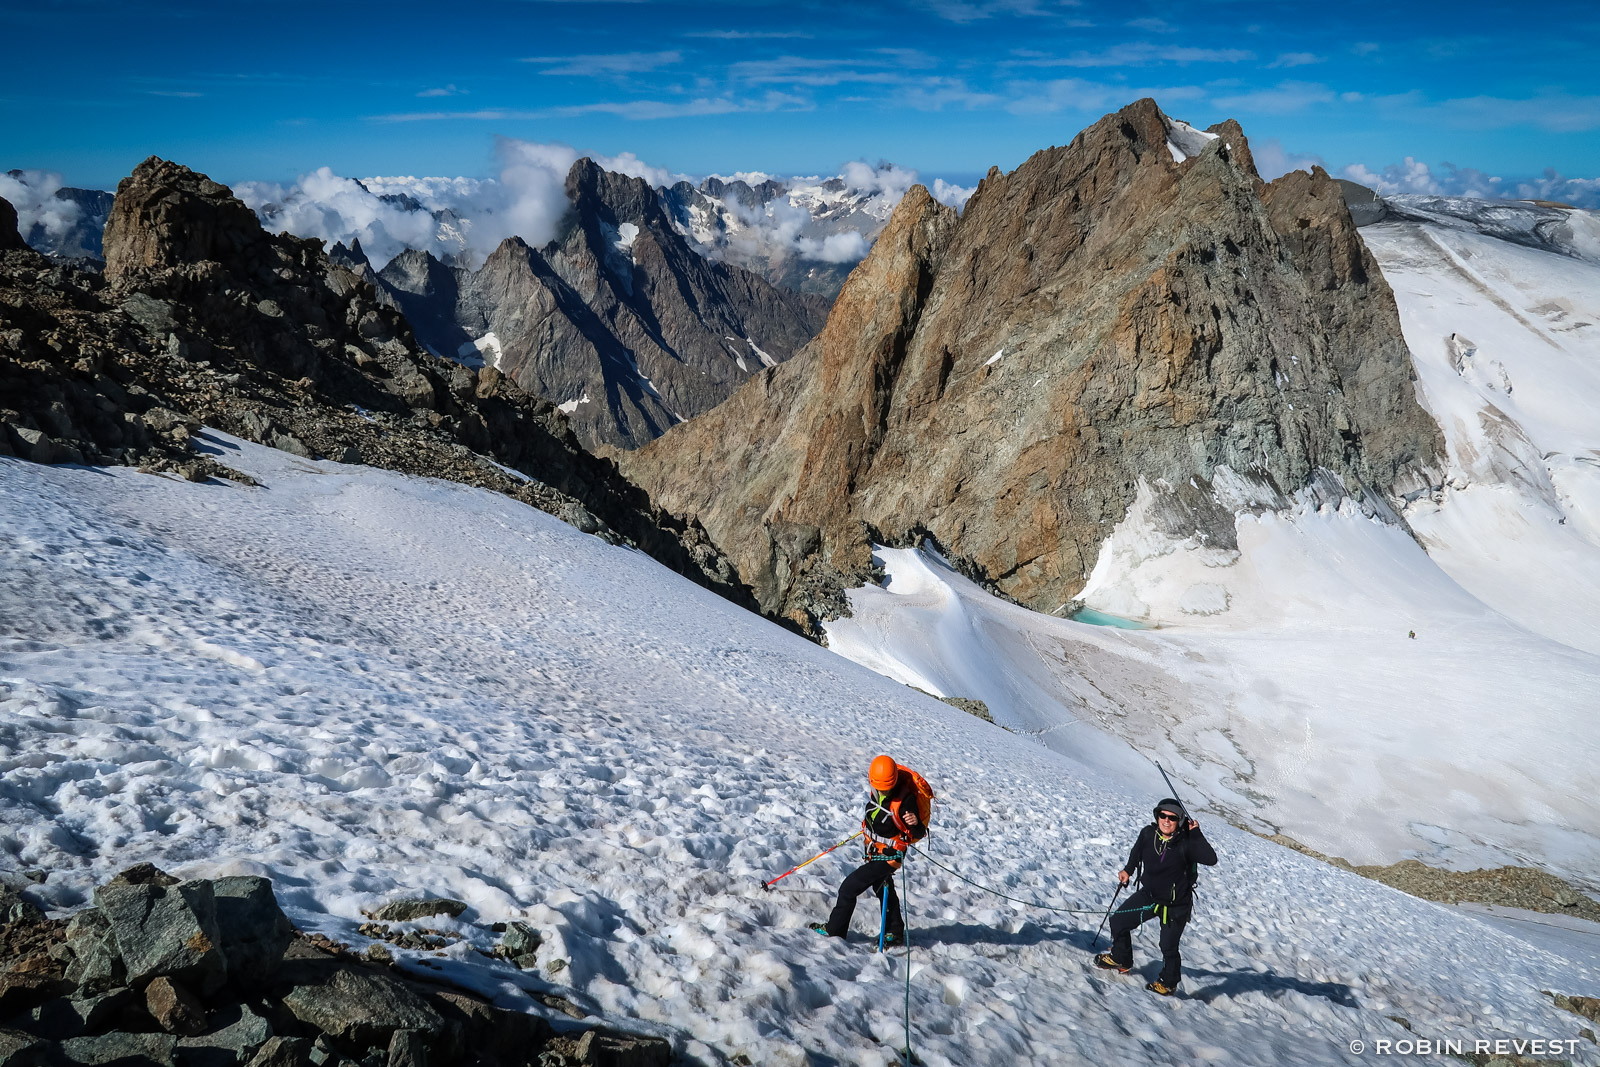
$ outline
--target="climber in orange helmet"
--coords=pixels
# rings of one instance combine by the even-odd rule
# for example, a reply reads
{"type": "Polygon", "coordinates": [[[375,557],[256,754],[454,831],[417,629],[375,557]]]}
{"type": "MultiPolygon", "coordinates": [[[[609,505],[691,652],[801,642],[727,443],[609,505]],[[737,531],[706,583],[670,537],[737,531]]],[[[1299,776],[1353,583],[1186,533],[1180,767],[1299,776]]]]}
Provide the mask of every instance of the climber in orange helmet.
{"type": "Polygon", "coordinates": [[[866,861],[842,882],[836,903],[826,923],[812,923],[809,928],[821,935],[845,938],[859,895],[871,888],[882,904],[884,916],[883,946],[904,943],[904,921],[893,881],[894,872],[899,869],[911,844],[922,839],[927,834],[933,791],[921,774],[898,763],[889,755],[879,755],[871,762],[868,772],[869,789],[862,826],[866,861]]]}

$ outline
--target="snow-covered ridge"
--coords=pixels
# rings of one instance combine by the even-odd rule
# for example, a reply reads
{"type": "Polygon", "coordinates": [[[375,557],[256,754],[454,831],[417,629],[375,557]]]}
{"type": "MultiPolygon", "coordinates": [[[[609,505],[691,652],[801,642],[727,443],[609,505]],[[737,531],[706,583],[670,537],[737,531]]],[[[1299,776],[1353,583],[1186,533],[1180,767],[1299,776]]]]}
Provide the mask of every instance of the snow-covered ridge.
{"type": "MultiPolygon", "coordinates": [[[[402,893],[437,892],[469,902],[461,943],[427,964],[515,1005],[527,1005],[506,966],[475,955],[490,935],[469,924],[521,917],[541,930],[540,973],[584,1010],[665,1032],[688,1059],[798,1065],[819,1060],[888,1067],[904,1034],[905,957],[869,951],[870,908],[858,909],[855,940],[842,946],[809,933],[849,862],[829,856],[764,894],[757,886],[853,828],[865,762],[886,749],[925,772],[941,795],[929,856],[1007,894],[1078,912],[1027,910],[960,881],[915,855],[908,869],[911,1047],[927,1065],[1104,1060],[1125,1053],[1133,1033],[1147,1063],[1357,1064],[1350,1042],[1437,1037],[1572,1038],[1583,1023],[1537,992],[1600,993],[1600,975],[1583,963],[1248,836],[1201,812],[1223,862],[1202,876],[1200,909],[1185,938],[1185,999],[1155,1001],[1134,981],[1091,974],[1086,953],[1126,846],[1164,786],[1142,758],[1102,771],[944,706],[745,613],[626,549],[614,548],[502,496],[370,469],[310,461],[216,437],[223,459],[262,482],[258,489],[0,460],[0,568],[0,710],[0,820],[11,864],[52,872],[41,891],[57,909],[81,905],[90,885],[137,859],[186,875],[267,874],[296,924],[362,946],[360,909],[402,893]]],[[[1148,931],[1136,944],[1144,978],[1153,952],[1148,931]]]]}
{"type": "Polygon", "coordinates": [[[1183,121],[1169,117],[1163,114],[1162,119],[1167,131],[1167,146],[1174,162],[1183,162],[1187,159],[1201,154],[1208,143],[1218,138],[1217,134],[1200,130],[1183,121]]]}

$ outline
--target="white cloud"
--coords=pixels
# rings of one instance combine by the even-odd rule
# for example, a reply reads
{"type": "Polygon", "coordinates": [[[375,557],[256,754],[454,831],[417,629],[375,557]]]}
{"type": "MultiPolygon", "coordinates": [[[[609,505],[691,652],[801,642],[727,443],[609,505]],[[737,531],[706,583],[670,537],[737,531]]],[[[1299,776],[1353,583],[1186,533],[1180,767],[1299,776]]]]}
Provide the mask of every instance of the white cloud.
{"type": "MultiPolygon", "coordinates": [[[[476,266],[506,238],[514,235],[537,247],[553,239],[568,204],[564,181],[573,164],[583,153],[565,144],[528,142],[502,137],[495,145],[500,168],[498,179],[392,176],[356,180],[334,174],[329,167],[318,168],[289,187],[259,182],[241,182],[233,191],[260,216],[267,229],[350,244],[356,238],[375,267],[381,267],[407,247],[429,251],[438,257],[457,256],[476,266]]],[[[603,168],[648,180],[653,185],[669,184],[679,177],[626,151],[618,156],[590,153],[603,168]]]]}
{"type": "Polygon", "coordinates": [[[60,173],[29,170],[20,172],[19,179],[0,172],[0,196],[10,202],[17,211],[19,232],[26,241],[35,226],[42,227],[46,238],[45,245],[53,248],[82,217],[82,210],[73,201],[56,198],[55,193],[65,184],[60,173]]]}
{"type": "Polygon", "coordinates": [[[563,56],[525,57],[521,62],[545,66],[540,74],[572,76],[616,75],[647,72],[681,62],[682,56],[679,51],[661,51],[563,56]]]}
{"type": "Polygon", "coordinates": [[[1227,111],[1240,111],[1249,114],[1265,114],[1280,115],[1298,112],[1314,105],[1333,102],[1337,96],[1323,84],[1292,81],[1285,81],[1274,87],[1244,92],[1228,96],[1219,96],[1212,101],[1217,108],[1227,111]]]}
{"type": "Polygon", "coordinates": [[[865,257],[871,246],[863,234],[853,230],[830,235],[820,241],[809,238],[799,238],[796,243],[802,257],[829,263],[856,263],[865,257]]]}
{"type": "Polygon", "coordinates": [[[1588,210],[1600,210],[1600,179],[1566,178],[1553,168],[1546,168],[1540,177],[1503,177],[1488,174],[1476,168],[1459,166],[1446,162],[1434,169],[1411,156],[1375,171],[1363,164],[1352,164],[1341,170],[1341,176],[1369,187],[1385,195],[1415,194],[1471,197],[1489,199],[1537,199],[1568,203],[1588,210]]]}
{"type": "Polygon", "coordinates": [[[859,161],[851,161],[842,166],[840,176],[851,189],[866,193],[886,195],[892,203],[897,203],[918,179],[918,171],[882,162],[875,166],[859,161]]]}
{"type": "Polygon", "coordinates": [[[934,199],[958,210],[963,210],[967,201],[976,190],[976,186],[970,187],[963,187],[949,183],[942,179],[935,179],[930,191],[934,199]]]}
{"type": "Polygon", "coordinates": [[[1277,138],[1268,137],[1250,141],[1250,148],[1258,172],[1264,180],[1270,181],[1292,170],[1309,170],[1314,165],[1326,166],[1324,159],[1318,155],[1288,152],[1277,138]]]}
{"type": "Polygon", "coordinates": [[[432,88],[418,92],[416,96],[422,98],[447,97],[466,94],[465,90],[458,89],[456,85],[452,83],[442,87],[432,88]]]}
{"type": "Polygon", "coordinates": [[[1269,64],[1269,68],[1287,68],[1314,64],[1323,62],[1324,58],[1308,52],[1287,52],[1279,55],[1273,62],[1269,64]]]}

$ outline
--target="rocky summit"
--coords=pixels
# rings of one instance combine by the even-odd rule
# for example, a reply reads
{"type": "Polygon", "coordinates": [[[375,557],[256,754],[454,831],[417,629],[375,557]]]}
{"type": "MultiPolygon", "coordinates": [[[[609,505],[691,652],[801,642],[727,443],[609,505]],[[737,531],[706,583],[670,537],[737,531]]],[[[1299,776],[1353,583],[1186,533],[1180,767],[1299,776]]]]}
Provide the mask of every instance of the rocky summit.
{"type": "Polygon", "coordinates": [[[419,346],[402,315],[381,303],[373,286],[324,254],[319,242],[265,233],[252,213],[223,186],[180,165],[151,157],[120,184],[104,237],[105,273],[88,273],[20,246],[10,206],[0,202],[0,452],[44,463],[124,463],[201,481],[222,476],[248,482],[195,448],[203,425],[306,457],[372,465],[502,491],[610,541],[634,544],[674,570],[747,605],[751,602],[730,566],[698,528],[664,514],[612,464],[585,452],[554,405],[525,393],[493,367],[474,369],[432,356],[419,346]]]}
{"type": "Polygon", "coordinates": [[[871,578],[871,542],[905,543],[929,537],[966,572],[1030,607],[1047,612],[1066,610],[1142,485],[1154,493],[1165,532],[1231,546],[1236,509],[1285,507],[1303,489],[1326,501],[1350,495],[1394,522],[1389,504],[1430,486],[1442,440],[1417,401],[1394,299],[1354,226],[1338,185],[1321,170],[1261,182],[1243,132],[1232,120],[1202,132],[1169,118],[1148,98],[1107,116],[1063,146],[1040,151],[1009,175],[992,168],[959,217],[918,186],[904,198],[871,253],[849,278],[821,334],[798,357],[751,380],[725,404],[619,461],[666,508],[698,519],[735,562],[765,611],[814,630],[819,620],[848,610],[840,590],[871,578]]]}
{"type": "MultiPolygon", "coordinates": [[[[580,159],[570,170],[565,187],[571,206],[561,237],[537,250],[518,238],[507,238],[476,272],[444,266],[426,252],[407,251],[371,278],[406,315],[421,341],[438,353],[492,366],[528,392],[558,402],[582,442],[633,448],[722,402],[752,374],[790,358],[822,328],[829,300],[779,289],[754,272],[701,257],[672,225],[656,193],[645,181],[606,171],[589,159],[580,159]]],[[[358,268],[365,260],[356,249],[335,251],[358,268]]]]}

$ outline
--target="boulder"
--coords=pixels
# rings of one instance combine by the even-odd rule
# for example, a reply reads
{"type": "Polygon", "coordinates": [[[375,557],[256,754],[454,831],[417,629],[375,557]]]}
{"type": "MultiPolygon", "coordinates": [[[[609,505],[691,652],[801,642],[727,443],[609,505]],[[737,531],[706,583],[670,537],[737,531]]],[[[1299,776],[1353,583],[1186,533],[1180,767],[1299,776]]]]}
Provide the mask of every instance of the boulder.
{"type": "Polygon", "coordinates": [[[95,890],[94,902],[108,920],[130,984],[136,985],[158,977],[171,977],[205,997],[221,986],[227,977],[226,960],[220,947],[212,883],[204,880],[193,880],[165,886],[151,882],[140,885],[114,881],[95,890]]]}
{"type": "Polygon", "coordinates": [[[437,1048],[443,1062],[453,1062],[470,1058],[475,1051],[481,1050],[504,1064],[525,1061],[529,1050],[539,1047],[549,1038],[551,1031],[546,1020],[537,1015],[498,1008],[474,997],[454,992],[437,992],[430,997],[447,1022],[444,1040],[437,1048]]]}
{"type": "Polygon", "coordinates": [[[356,1050],[387,1046],[395,1031],[404,1029],[418,1031],[432,1038],[443,1036],[447,1024],[439,1011],[402,982],[376,971],[342,966],[321,982],[293,987],[283,999],[284,1006],[304,1024],[331,1037],[345,1047],[356,1050]]]}
{"type": "Polygon", "coordinates": [[[0,1067],[45,1067],[51,1048],[50,1043],[27,1033],[10,1029],[0,1029],[0,1067]]]}
{"type": "Polygon", "coordinates": [[[98,908],[87,908],[74,915],[66,928],[66,943],[73,956],[66,970],[66,978],[75,986],[80,994],[100,994],[126,984],[126,975],[109,922],[98,908]]]}
{"type": "Polygon", "coordinates": [[[37,429],[15,426],[10,428],[10,444],[14,452],[22,458],[41,464],[83,463],[84,457],[76,445],[50,436],[37,429]]]}
{"type": "Polygon", "coordinates": [[[152,156],[139,165],[118,187],[103,238],[106,277],[117,278],[140,272],[217,261],[245,267],[270,243],[254,213],[222,185],[183,166],[152,156]]]}
{"type": "Polygon", "coordinates": [[[391,1037],[387,1051],[387,1067],[428,1067],[429,1059],[427,1048],[423,1035],[414,1030],[397,1030],[391,1037]]]}
{"type": "Polygon", "coordinates": [[[663,1039],[621,1034],[595,1030],[585,1033],[578,1042],[573,1055],[577,1063],[591,1067],[667,1067],[672,1057],[672,1046],[663,1039]]]}
{"type": "Polygon", "coordinates": [[[65,967],[43,947],[32,947],[0,960],[0,1019],[38,1006],[49,1000],[70,993],[73,985],[65,978],[65,967]]]}
{"type": "Polygon", "coordinates": [[[236,984],[254,986],[267,984],[275,975],[293,936],[293,926],[278,904],[269,879],[252,876],[234,876],[218,879],[213,884],[217,925],[228,972],[236,984]]]}
{"type": "Polygon", "coordinates": [[[411,899],[392,901],[383,905],[370,914],[371,919],[387,922],[397,922],[412,921],[438,915],[446,915],[455,919],[469,907],[465,902],[447,898],[429,898],[425,899],[411,899]]]}
{"type": "Polygon", "coordinates": [[[508,923],[501,940],[506,956],[515,957],[536,952],[542,941],[542,935],[537,929],[524,922],[515,921],[508,923]]]}
{"type": "Polygon", "coordinates": [[[310,1067],[311,1041],[301,1038],[275,1036],[267,1039],[248,1062],[247,1067],[310,1067]]]}
{"type": "Polygon", "coordinates": [[[39,1037],[58,1040],[102,1033],[109,1030],[122,1013],[135,999],[132,990],[121,988],[101,995],[82,998],[58,997],[29,1010],[24,1028],[39,1037]]]}
{"type": "Polygon", "coordinates": [[[60,1062],[70,1066],[95,1067],[114,1064],[118,1067],[176,1067],[177,1038],[169,1034],[135,1033],[112,1032],[108,1034],[70,1039],[60,1044],[60,1062]]]}
{"type": "Polygon", "coordinates": [[[207,1016],[204,1006],[187,988],[167,977],[158,977],[150,982],[145,991],[145,1004],[150,1015],[166,1032],[192,1036],[203,1033],[207,1028],[207,1016]]]}
{"type": "Polygon", "coordinates": [[[180,1038],[177,1054],[180,1067],[228,1067],[249,1062],[273,1037],[270,1022],[246,1005],[232,1005],[212,1013],[210,1027],[200,1035],[180,1038]]]}

